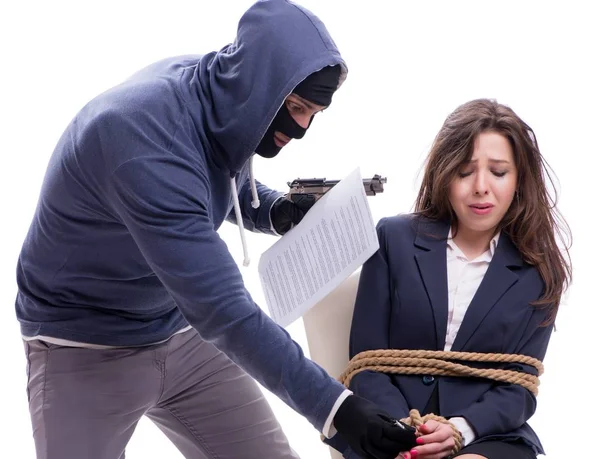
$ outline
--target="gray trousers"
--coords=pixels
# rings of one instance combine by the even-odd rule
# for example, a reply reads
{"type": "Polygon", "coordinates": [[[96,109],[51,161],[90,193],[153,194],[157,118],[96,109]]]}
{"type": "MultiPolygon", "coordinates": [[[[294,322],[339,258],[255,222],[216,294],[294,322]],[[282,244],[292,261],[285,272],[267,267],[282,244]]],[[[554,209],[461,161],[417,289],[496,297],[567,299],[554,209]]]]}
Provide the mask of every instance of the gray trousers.
{"type": "Polygon", "coordinates": [[[202,340],[194,329],[172,337],[165,343],[143,347],[102,350],[60,346],[37,340],[25,342],[29,376],[27,390],[35,444],[38,459],[124,459],[126,446],[140,418],[145,415],[157,425],[186,458],[217,459],[249,458],[266,459],[297,459],[271,409],[255,381],[212,345],[202,340]]]}

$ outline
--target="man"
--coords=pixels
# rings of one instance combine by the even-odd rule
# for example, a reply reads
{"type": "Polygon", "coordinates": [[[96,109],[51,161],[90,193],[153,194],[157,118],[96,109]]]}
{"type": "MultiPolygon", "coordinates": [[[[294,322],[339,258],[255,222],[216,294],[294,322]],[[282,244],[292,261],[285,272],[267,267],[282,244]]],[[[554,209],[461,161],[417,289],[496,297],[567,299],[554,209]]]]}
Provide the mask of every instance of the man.
{"type": "Polygon", "coordinates": [[[301,348],[252,301],[237,267],[216,230],[226,218],[254,231],[282,234],[300,220],[310,203],[301,208],[254,180],[250,163],[254,152],[271,158],[293,138],[302,138],[315,114],[326,107],[347,73],[346,66],[323,24],[310,12],[284,0],[256,2],[241,18],[235,42],[207,55],[172,58],[154,64],[92,100],[76,116],[62,136],[49,163],[36,213],[19,258],[16,308],[28,357],[28,396],[38,459],[120,459],[140,417],[147,414],[187,458],[209,457],[296,458],[253,377],[304,416],[328,438],[336,432],[364,457],[391,458],[400,450],[407,435],[372,404],[351,394],[303,355],[301,348]]]}

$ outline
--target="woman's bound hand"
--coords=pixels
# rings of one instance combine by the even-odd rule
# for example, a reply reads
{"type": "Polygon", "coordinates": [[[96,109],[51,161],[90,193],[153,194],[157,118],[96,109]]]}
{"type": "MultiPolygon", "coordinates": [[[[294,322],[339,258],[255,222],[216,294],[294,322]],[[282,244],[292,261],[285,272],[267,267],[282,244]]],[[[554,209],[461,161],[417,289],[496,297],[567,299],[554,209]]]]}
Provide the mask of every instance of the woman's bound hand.
{"type": "Polygon", "coordinates": [[[451,455],[455,444],[454,436],[454,432],[451,425],[433,420],[429,420],[418,428],[417,446],[410,450],[410,456],[404,456],[404,459],[442,459],[451,455]]]}

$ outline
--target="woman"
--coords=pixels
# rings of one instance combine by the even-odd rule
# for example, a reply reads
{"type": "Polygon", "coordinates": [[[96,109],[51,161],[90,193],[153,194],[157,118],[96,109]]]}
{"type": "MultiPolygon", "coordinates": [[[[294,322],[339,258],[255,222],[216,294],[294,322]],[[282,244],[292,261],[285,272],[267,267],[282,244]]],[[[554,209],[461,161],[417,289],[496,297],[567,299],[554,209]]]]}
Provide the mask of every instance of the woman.
{"type": "MultiPolygon", "coordinates": [[[[459,107],[446,119],[431,149],[413,214],[384,218],[378,224],[380,250],[363,266],[354,313],[350,341],[350,357],[367,350],[388,349],[440,350],[482,353],[521,354],[543,360],[562,294],[570,281],[571,269],[568,256],[561,253],[556,239],[559,217],[545,180],[547,169],[533,132],[511,109],[492,100],[474,100],[459,107]]],[[[421,414],[434,413],[450,421],[462,434],[463,446],[455,456],[464,459],[533,458],[544,452],[540,441],[526,421],[535,413],[536,397],[524,387],[480,378],[425,375],[392,375],[363,370],[350,381],[350,388],[356,394],[372,400],[398,419],[407,418],[410,409],[417,409],[421,414]]],[[[419,429],[418,445],[403,456],[424,459],[437,459],[450,456],[454,443],[451,425],[431,420],[419,429]]],[[[509,369],[536,375],[536,369],[527,365],[507,365],[509,369]]]]}

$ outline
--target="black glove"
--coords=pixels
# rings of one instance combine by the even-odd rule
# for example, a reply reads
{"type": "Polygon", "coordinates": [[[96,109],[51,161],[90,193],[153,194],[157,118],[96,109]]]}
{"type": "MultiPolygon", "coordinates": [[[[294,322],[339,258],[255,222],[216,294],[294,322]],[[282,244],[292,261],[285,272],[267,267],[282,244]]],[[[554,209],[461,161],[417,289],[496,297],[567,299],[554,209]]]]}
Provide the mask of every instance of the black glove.
{"type": "Polygon", "coordinates": [[[280,199],[272,206],[270,215],[272,224],[277,233],[282,235],[289,231],[293,226],[298,224],[316,201],[315,197],[311,195],[294,195],[294,201],[286,198],[280,199]]]}
{"type": "Polygon", "coordinates": [[[334,417],[333,423],[338,432],[356,453],[367,459],[393,459],[401,452],[408,451],[417,445],[416,440],[415,429],[399,421],[395,421],[373,403],[356,395],[351,395],[344,400],[334,417]]]}

